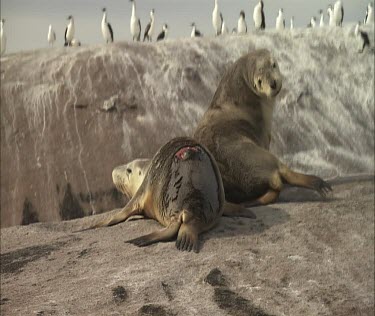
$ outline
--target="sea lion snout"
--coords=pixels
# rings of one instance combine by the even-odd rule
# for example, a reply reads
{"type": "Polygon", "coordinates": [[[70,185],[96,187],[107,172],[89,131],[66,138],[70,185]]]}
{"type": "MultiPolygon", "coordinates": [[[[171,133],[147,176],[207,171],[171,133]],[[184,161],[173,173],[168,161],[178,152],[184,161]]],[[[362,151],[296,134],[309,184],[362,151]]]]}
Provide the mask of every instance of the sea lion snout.
{"type": "Polygon", "coordinates": [[[112,172],[112,178],[113,182],[118,190],[130,198],[136,193],[138,189],[141,185],[145,177],[148,167],[150,163],[150,159],[136,159],[127,164],[121,165],[114,168],[112,172]]]}
{"type": "Polygon", "coordinates": [[[254,64],[249,67],[249,73],[250,77],[253,82],[252,90],[260,97],[274,97],[278,94],[281,89],[282,85],[282,79],[278,64],[276,60],[272,56],[269,51],[263,50],[258,52],[259,56],[254,64]]]}
{"type": "Polygon", "coordinates": [[[113,169],[112,174],[112,178],[113,182],[118,190],[124,194],[129,196],[129,193],[127,189],[127,187],[129,183],[129,174],[130,176],[132,170],[127,166],[129,165],[122,165],[113,169]]]}
{"type": "Polygon", "coordinates": [[[270,91],[268,95],[270,97],[275,97],[280,91],[282,87],[282,82],[281,77],[279,78],[274,78],[270,79],[270,85],[269,83],[270,91]]]}
{"type": "Polygon", "coordinates": [[[263,73],[257,76],[254,81],[254,87],[259,95],[261,96],[263,95],[267,97],[275,97],[279,92],[281,90],[282,84],[281,75],[280,77],[279,73],[269,72],[271,73],[263,73]]]}

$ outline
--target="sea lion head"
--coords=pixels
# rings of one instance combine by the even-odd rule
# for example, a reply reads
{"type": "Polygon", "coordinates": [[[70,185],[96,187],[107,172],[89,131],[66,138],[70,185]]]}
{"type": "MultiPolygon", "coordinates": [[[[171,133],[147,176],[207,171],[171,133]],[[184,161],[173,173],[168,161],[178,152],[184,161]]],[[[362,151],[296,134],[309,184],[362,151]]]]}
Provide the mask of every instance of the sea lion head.
{"type": "Polygon", "coordinates": [[[144,179],[151,160],[149,159],[137,159],[127,164],[118,166],[113,170],[112,175],[113,182],[118,190],[124,194],[129,198],[133,197],[141,185],[144,179]]]}
{"type": "Polygon", "coordinates": [[[271,98],[275,97],[281,89],[282,85],[282,79],[278,64],[275,58],[271,54],[268,50],[264,49],[250,53],[248,56],[248,65],[247,69],[248,83],[255,94],[260,97],[271,98]]]}

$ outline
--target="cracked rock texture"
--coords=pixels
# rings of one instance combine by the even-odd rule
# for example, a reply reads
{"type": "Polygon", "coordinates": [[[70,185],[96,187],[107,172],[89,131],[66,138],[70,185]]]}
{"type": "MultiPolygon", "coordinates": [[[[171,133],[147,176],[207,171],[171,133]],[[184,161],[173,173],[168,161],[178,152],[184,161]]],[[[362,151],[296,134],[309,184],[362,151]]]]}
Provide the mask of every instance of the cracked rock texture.
{"type": "MultiPolygon", "coordinates": [[[[115,190],[111,177],[112,168],[136,158],[150,158],[161,145],[174,136],[190,135],[209,104],[221,77],[228,66],[244,53],[257,48],[269,48],[278,60],[284,80],[275,111],[271,150],[286,163],[295,169],[329,178],[337,176],[374,172],[374,54],[368,51],[358,55],[357,50],[361,45],[354,36],[352,26],[340,27],[277,33],[272,30],[243,37],[231,36],[212,38],[171,40],[160,43],[122,43],[74,48],[53,48],[7,55],[1,59],[1,227],[15,225],[75,218],[94,213],[99,213],[125,204],[125,198],[115,190]]],[[[368,29],[372,44],[374,32],[368,29]]]]}
{"type": "Polygon", "coordinates": [[[158,230],[161,226],[153,220],[133,220],[110,227],[76,233],[71,232],[87,225],[102,214],[69,221],[34,224],[1,229],[1,315],[17,316],[26,315],[95,315],[212,316],[282,316],[286,315],[323,316],[361,316],[374,315],[374,176],[332,180],[334,196],[324,202],[312,191],[293,188],[283,191],[280,203],[253,209],[257,220],[223,217],[219,225],[201,237],[201,248],[198,254],[177,251],[173,242],[160,243],[141,249],[124,241],[158,230]]]}

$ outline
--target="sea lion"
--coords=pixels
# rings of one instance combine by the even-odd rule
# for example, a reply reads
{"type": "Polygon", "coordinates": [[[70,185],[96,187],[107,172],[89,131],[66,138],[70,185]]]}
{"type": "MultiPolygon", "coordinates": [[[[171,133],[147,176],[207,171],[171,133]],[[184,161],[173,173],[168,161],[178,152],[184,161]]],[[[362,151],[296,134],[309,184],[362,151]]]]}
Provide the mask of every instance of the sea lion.
{"type": "Polygon", "coordinates": [[[215,158],[222,176],[226,198],[229,202],[244,203],[248,206],[263,205],[274,202],[278,197],[284,183],[316,190],[323,196],[332,190],[329,184],[320,178],[313,175],[307,175],[295,172],[290,169],[269,151],[271,136],[272,115],[276,97],[282,86],[282,78],[277,61],[268,50],[263,49],[251,52],[238,59],[225,73],[219,85],[208,109],[199,123],[194,134],[195,139],[207,147],[215,158]]]}
{"type": "MultiPolygon", "coordinates": [[[[152,159],[146,159],[136,159],[126,164],[119,166],[113,169],[112,176],[113,182],[118,190],[128,197],[130,199],[132,198],[140,187],[146,175],[152,159]]],[[[224,205],[223,216],[239,217],[243,217],[255,219],[256,215],[250,210],[245,208],[239,204],[235,204],[225,201],[224,205]]]]}
{"type": "Polygon", "coordinates": [[[108,217],[95,224],[87,229],[112,225],[122,222],[132,216],[139,215],[156,220],[167,228],[138,238],[127,241],[138,246],[146,246],[161,241],[171,240],[177,235],[176,247],[180,250],[198,252],[198,235],[217,224],[223,212],[224,192],[220,173],[214,159],[209,151],[202,145],[192,139],[184,137],[173,139],[159,149],[145,170],[144,178],[137,190],[136,180],[133,186],[125,186],[123,181],[119,181],[119,175],[124,175],[124,166],[117,168],[113,171],[113,178],[116,185],[121,191],[132,198],[123,209],[109,213],[108,217]]]}

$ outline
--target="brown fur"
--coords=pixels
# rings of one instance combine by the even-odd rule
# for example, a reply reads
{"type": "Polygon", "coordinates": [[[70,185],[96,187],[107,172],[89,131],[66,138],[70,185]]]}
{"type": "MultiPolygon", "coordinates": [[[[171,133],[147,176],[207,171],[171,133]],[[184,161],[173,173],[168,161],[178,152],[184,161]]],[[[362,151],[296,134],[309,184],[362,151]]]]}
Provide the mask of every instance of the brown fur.
{"type": "Polygon", "coordinates": [[[282,78],[277,63],[268,50],[257,50],[242,57],[225,73],[217,89],[210,106],[204,115],[195,132],[194,137],[209,149],[217,161],[222,177],[227,200],[236,203],[249,202],[253,205],[270,203],[276,200],[283,187],[283,183],[309,188],[317,191],[324,196],[331,188],[326,182],[316,176],[300,174],[292,171],[268,151],[271,139],[272,115],[275,99],[282,86],[282,78]]]}
{"type": "Polygon", "coordinates": [[[106,218],[91,226],[88,229],[113,225],[124,221],[133,216],[141,216],[154,219],[167,228],[129,241],[127,242],[140,246],[146,246],[161,241],[171,240],[177,236],[176,246],[179,250],[198,251],[198,235],[210,229],[217,224],[223,212],[224,192],[220,173],[214,159],[209,151],[203,146],[190,138],[177,138],[170,141],[157,152],[150,163],[145,160],[141,163],[131,165],[133,169],[128,168],[127,165],[116,168],[113,172],[113,179],[118,189],[132,198],[123,209],[111,212],[106,218]],[[184,158],[178,158],[177,153],[184,148],[199,148],[188,152],[184,158]],[[134,177],[132,182],[128,177],[127,172],[138,172],[138,177],[134,177]]]}

